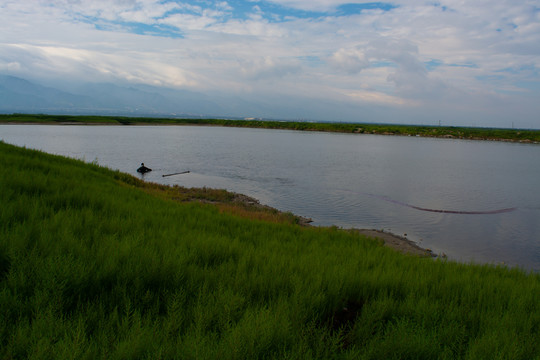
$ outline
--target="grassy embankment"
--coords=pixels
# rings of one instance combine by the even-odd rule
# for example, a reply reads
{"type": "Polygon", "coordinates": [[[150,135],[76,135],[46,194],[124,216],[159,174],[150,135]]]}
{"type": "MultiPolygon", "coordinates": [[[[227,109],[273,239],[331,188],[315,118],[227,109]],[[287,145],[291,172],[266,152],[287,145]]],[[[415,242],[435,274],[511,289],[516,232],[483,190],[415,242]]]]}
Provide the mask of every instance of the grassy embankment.
{"type": "Polygon", "coordinates": [[[215,125],[222,126],[279,129],[349,133],[420,136],[425,137],[439,137],[482,140],[497,140],[536,143],[540,142],[540,130],[461,127],[398,125],[366,124],[360,123],[324,123],[277,121],[247,120],[205,119],[146,118],[134,117],[87,116],[46,115],[14,114],[12,115],[0,115],[0,123],[77,123],[100,124],[166,124],[189,125],[215,125]]]}
{"type": "Polygon", "coordinates": [[[271,221],[250,219],[221,211],[212,204],[178,201],[195,197],[230,199],[228,192],[192,191],[143,183],[133,177],[94,165],[0,143],[0,319],[0,359],[40,358],[137,359],[334,359],[539,359],[540,351],[540,275],[488,266],[470,265],[403,255],[355,234],[333,228],[308,228],[286,223],[278,217],[271,221]]]}

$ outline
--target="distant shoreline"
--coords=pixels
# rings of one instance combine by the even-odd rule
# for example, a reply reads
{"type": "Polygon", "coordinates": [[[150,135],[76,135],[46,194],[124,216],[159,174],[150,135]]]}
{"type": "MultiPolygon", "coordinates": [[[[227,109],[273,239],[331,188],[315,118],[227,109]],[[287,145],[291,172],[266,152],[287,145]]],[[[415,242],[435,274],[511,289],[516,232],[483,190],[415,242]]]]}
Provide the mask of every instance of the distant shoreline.
{"type": "Polygon", "coordinates": [[[178,125],[235,127],[290,130],[361,134],[405,136],[470,140],[479,140],[511,142],[530,144],[540,144],[540,130],[489,128],[434,126],[377,124],[361,123],[273,121],[269,120],[231,120],[215,118],[209,119],[129,117],[111,116],[81,116],[59,115],[23,114],[0,114],[0,124],[13,124],[76,125],[178,125]]]}

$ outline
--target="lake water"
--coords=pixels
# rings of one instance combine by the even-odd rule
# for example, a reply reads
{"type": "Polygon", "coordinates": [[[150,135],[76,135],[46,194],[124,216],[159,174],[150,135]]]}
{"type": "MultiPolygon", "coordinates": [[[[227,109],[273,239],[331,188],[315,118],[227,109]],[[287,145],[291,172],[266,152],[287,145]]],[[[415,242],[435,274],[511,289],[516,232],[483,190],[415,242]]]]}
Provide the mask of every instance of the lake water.
{"type": "Polygon", "coordinates": [[[86,160],[139,176],[136,171],[141,162],[154,170],[143,177],[148,181],[192,187],[223,188],[255,197],[266,205],[314,219],[314,225],[381,229],[403,235],[438,254],[445,253],[450,259],[519,266],[528,270],[540,271],[540,146],[514,143],[409,137],[344,134],[237,128],[182,126],[65,126],[43,125],[0,125],[0,138],[9,143],[86,160]],[[189,174],[166,177],[161,175],[190,170],[189,174]]]}

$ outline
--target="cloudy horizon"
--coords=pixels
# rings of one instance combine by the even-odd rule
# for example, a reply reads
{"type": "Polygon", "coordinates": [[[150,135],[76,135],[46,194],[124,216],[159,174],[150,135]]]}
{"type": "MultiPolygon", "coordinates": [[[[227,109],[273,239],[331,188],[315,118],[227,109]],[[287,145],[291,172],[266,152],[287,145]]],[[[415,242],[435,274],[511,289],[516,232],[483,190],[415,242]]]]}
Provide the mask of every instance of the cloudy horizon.
{"type": "Polygon", "coordinates": [[[239,100],[234,106],[235,116],[276,117],[287,119],[423,124],[540,128],[540,2],[527,0],[517,2],[506,0],[449,1],[397,0],[381,2],[325,0],[168,1],[164,0],[24,1],[0,0],[0,73],[56,86],[108,83],[124,86],[143,85],[239,100]]]}

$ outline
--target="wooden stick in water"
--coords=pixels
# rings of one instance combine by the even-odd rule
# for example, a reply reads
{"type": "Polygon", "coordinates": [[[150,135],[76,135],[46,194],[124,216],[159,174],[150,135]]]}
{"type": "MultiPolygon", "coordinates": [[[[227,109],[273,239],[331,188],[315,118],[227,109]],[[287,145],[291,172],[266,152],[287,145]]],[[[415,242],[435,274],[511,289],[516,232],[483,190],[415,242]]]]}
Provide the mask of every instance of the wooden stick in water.
{"type": "Polygon", "coordinates": [[[164,177],[176,175],[189,173],[191,171],[184,171],[182,172],[181,172],[169,174],[162,175],[162,177],[164,177]]]}

